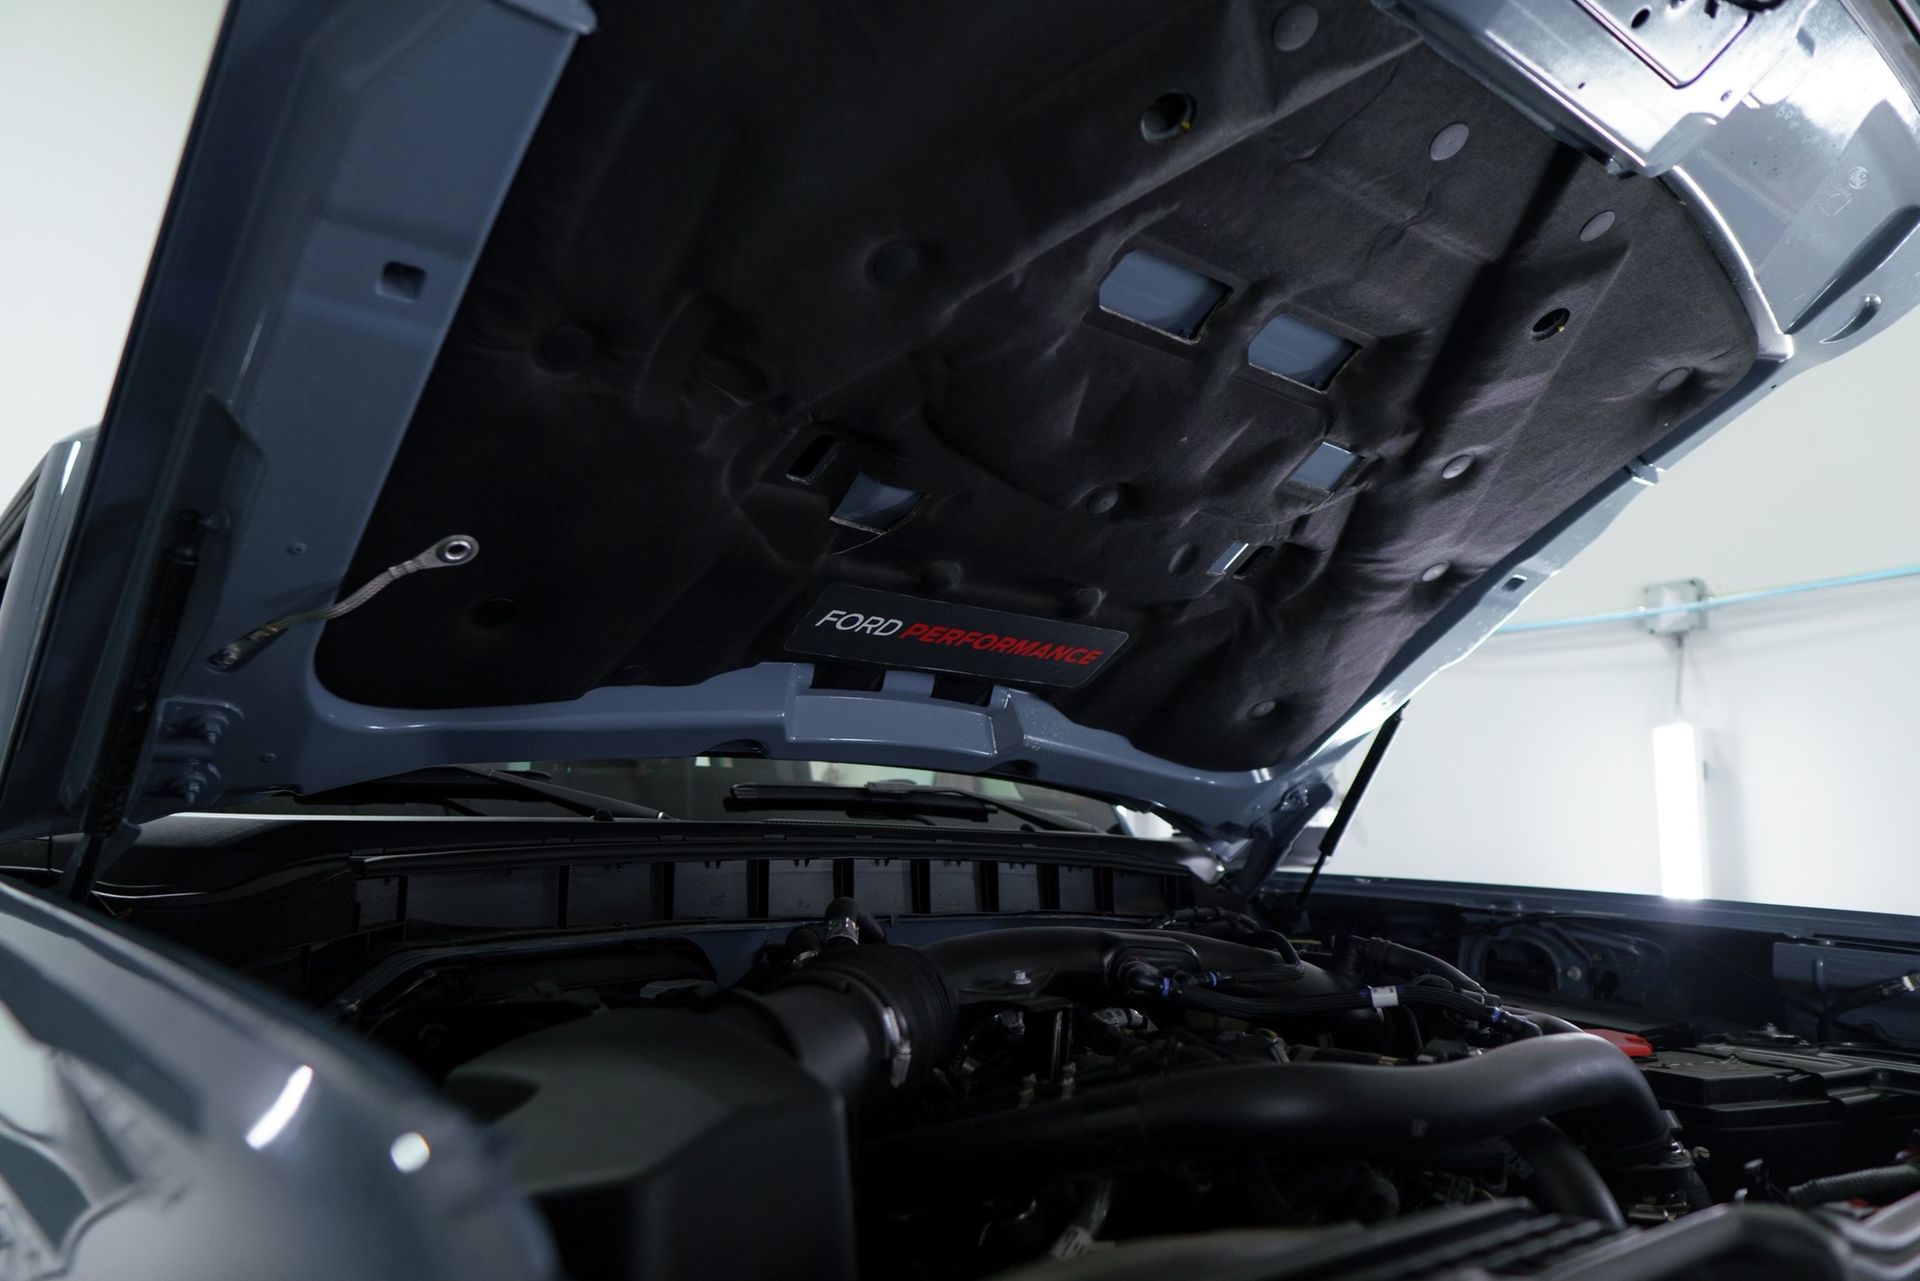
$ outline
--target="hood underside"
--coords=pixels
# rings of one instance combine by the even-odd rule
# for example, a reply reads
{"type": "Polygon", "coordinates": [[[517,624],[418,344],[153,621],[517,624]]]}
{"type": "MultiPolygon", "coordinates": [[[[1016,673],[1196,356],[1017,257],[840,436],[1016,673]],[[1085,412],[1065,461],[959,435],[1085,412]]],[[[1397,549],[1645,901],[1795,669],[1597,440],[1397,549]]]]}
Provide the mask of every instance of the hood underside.
{"type": "Polygon", "coordinates": [[[606,685],[684,686],[770,660],[814,661],[814,687],[874,689],[885,666],[939,670],[934,697],[982,703],[991,684],[1029,687],[1078,724],[1120,735],[1144,753],[1207,770],[1253,770],[1298,758],[1349,713],[1426,623],[1549,522],[1734,384],[1755,360],[1754,327],[1713,253],[1669,191],[1562,146],[1368,4],[1325,5],[1304,40],[1266,4],[610,4],[575,50],[513,182],[344,582],[341,594],[457,530],[484,549],[458,571],[423,575],[327,626],[315,659],[324,686],[352,703],[431,710],[561,702],[606,685]],[[893,594],[902,619],[923,601],[1019,615],[924,644],[824,649],[790,639],[838,584],[893,594]],[[970,654],[1063,624],[1121,634],[1077,685],[976,665],[970,654]],[[1110,275],[1131,255],[1147,255],[1147,293],[1189,292],[1181,316],[1144,311],[1110,275]],[[1329,360],[1296,368],[1268,358],[1276,322],[1329,360]]]}
{"type": "Polygon", "coordinates": [[[1709,71],[1678,87],[1581,6],[1507,6],[1491,27],[1450,0],[1289,3],[816,4],[745,0],[650,10],[569,0],[243,0],[229,11],[104,426],[42,467],[0,621],[23,696],[1,706],[0,835],[87,831],[96,846],[155,816],[464,762],[750,755],[1024,779],[1155,811],[1201,842],[1204,871],[1257,880],[1335,792],[1335,766],[1434,674],[1471,651],[1669,465],[1780,382],[1872,335],[1912,303],[1912,108],[1892,62],[1913,53],[1906,33],[1860,29],[1837,2],[1747,13],[1709,71]],[[1804,122],[1845,102],[1852,124],[1810,133],[1804,122]]]}

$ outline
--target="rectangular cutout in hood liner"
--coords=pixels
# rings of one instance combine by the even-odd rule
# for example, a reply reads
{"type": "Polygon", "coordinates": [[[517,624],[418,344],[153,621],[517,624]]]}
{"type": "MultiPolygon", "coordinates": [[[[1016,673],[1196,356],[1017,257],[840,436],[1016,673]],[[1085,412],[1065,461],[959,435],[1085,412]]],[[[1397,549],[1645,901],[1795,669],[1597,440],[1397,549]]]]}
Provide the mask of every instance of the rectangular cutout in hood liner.
{"type": "Polygon", "coordinates": [[[601,30],[580,44],[511,191],[357,554],[349,586],[458,528],[486,550],[459,574],[425,575],[326,628],[319,673],[336,694],[375,705],[433,708],[565,700],[606,683],[684,684],[789,653],[783,639],[826,583],[842,582],[1129,632],[1127,650],[1082,688],[1041,692],[1070,716],[1174,761],[1219,770],[1265,766],[1299,753],[1343,715],[1412,635],[1474,577],[1736,380],[1755,357],[1751,326],[1714,255],[1670,195],[1554,143],[1362,0],[1319,4],[1319,28],[1299,50],[1276,47],[1277,3],[715,3],[605,7],[601,30]],[[1141,246],[1230,286],[1193,344],[1097,311],[1093,299],[1113,261],[1141,246]],[[1323,395],[1248,368],[1248,341],[1280,311],[1354,339],[1359,348],[1323,395]],[[828,517],[856,471],[926,496],[885,534],[852,536],[828,517]],[[1324,438],[1368,460],[1331,498],[1283,483],[1324,438]],[[1192,127],[1150,142],[1141,115],[1168,93],[1192,98],[1192,127]],[[786,470],[823,430],[845,442],[806,485],[786,470]],[[1237,542],[1271,550],[1218,577],[1207,569],[1237,542]],[[1565,329],[1536,340],[1535,322],[1564,307],[1565,329]],[[1580,231],[1605,210],[1613,225],[1589,242],[1580,231]]]}

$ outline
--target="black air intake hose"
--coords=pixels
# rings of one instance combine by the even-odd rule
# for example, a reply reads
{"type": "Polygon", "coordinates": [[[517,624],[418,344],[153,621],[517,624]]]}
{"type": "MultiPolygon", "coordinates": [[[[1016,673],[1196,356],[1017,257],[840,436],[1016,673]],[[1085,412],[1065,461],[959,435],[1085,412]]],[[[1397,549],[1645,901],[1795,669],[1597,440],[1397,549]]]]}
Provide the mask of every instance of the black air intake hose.
{"type": "Polygon", "coordinates": [[[1366,989],[1290,999],[1216,991],[1188,986],[1174,987],[1169,979],[1165,994],[1195,1009],[1250,1021],[1305,1017],[1328,1012],[1375,1009],[1396,1005],[1438,1007],[1487,1026],[1504,1028],[1515,1038],[1541,1035],[1541,1029],[1518,1012],[1488,1003],[1488,999],[1440,986],[1406,985],[1392,988],[1366,989]]]}
{"type": "Polygon", "coordinates": [[[1671,1143],[1668,1122],[1637,1066],[1613,1045],[1595,1036],[1542,1036],[1457,1062],[1426,1066],[1379,1066],[1312,1062],[1287,1065],[1234,1065],[1137,1081],[1015,1111],[962,1119],[894,1136],[869,1148],[866,1171],[877,1186],[935,1176],[974,1180],[987,1173],[1058,1173],[1152,1160],[1225,1155],[1250,1149],[1396,1154],[1418,1145],[1450,1146],[1503,1137],[1546,1115],[1588,1122],[1595,1137],[1617,1155],[1664,1148],[1671,1143]]]}
{"type": "Polygon", "coordinates": [[[910,1092],[950,1054],[957,1018],[954,991],[942,971],[915,948],[877,944],[830,948],[763,996],[737,991],[726,994],[715,1007],[715,1016],[775,1043],[852,1104],[910,1092]]]}
{"type": "Polygon", "coordinates": [[[1794,1185],[1787,1190],[1788,1201],[1794,1206],[1804,1208],[1831,1202],[1859,1199],[1874,1205],[1883,1205],[1920,1191],[1920,1164],[1900,1164],[1865,1169],[1828,1177],[1818,1178],[1794,1185]]]}
{"type": "Polygon", "coordinates": [[[887,942],[886,930],[874,916],[862,908],[856,899],[848,896],[840,896],[831,901],[824,912],[825,928],[828,939],[841,942],[871,945],[887,942]]]}
{"type": "Polygon", "coordinates": [[[1532,1174],[1522,1185],[1527,1194],[1540,1206],[1566,1214],[1597,1220],[1616,1230],[1627,1226],[1618,1201],[1592,1162],[1551,1122],[1536,1119],[1505,1136],[1532,1174]]]}

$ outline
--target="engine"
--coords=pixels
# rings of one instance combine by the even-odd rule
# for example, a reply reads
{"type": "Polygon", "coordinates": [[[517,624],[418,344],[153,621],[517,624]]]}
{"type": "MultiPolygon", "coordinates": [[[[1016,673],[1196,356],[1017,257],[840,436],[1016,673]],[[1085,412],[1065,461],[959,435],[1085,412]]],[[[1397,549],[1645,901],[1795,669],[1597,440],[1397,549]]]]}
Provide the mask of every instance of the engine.
{"type": "Polygon", "coordinates": [[[839,899],[820,921],[760,947],[724,987],[704,950],[685,939],[609,944],[597,950],[492,950],[376,969],[333,1013],[416,1059],[511,1146],[520,1180],[546,1214],[570,1275],[583,1279],[694,1275],[958,1279],[1003,1274],[1066,1279],[1165,1257],[1185,1265],[1308,1238],[1347,1252],[1377,1238],[1352,1226],[1418,1225],[1564,1249],[1711,1205],[1707,1187],[1642,1067],[1616,1044],[1501,999],[1446,961],[1383,939],[1346,935],[1334,946],[1291,940],[1238,912],[1187,908],[1144,928],[1056,925],[991,926],[904,946],[850,899],[839,899]]]}

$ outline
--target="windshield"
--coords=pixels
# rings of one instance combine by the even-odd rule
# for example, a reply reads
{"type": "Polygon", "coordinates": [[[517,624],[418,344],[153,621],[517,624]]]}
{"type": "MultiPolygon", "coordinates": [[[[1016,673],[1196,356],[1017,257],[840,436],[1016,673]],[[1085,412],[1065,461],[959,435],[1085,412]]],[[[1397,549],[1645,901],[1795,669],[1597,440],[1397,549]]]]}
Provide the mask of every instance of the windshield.
{"type": "MultiPolygon", "coordinates": [[[[515,793],[513,780],[524,779],[659,812],[668,818],[697,821],[836,820],[846,816],[813,805],[785,807],[757,796],[749,809],[735,798],[736,787],[927,788],[959,793],[1052,819],[1062,828],[1166,838],[1174,833],[1164,821],[1095,799],[1023,781],[899,767],[816,761],[791,761],[749,757],[703,756],[696,757],[582,761],[515,761],[465,767],[473,776],[452,778],[432,771],[309,797],[275,795],[232,808],[243,813],[540,816],[556,813],[554,802],[534,793],[515,793]],[[496,786],[487,783],[482,772],[494,771],[496,786]]],[[[858,819],[933,825],[1032,827],[1019,813],[987,809],[977,817],[915,813],[910,806],[890,813],[859,812],[858,819]]]]}

